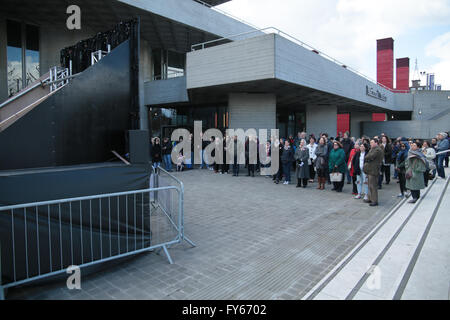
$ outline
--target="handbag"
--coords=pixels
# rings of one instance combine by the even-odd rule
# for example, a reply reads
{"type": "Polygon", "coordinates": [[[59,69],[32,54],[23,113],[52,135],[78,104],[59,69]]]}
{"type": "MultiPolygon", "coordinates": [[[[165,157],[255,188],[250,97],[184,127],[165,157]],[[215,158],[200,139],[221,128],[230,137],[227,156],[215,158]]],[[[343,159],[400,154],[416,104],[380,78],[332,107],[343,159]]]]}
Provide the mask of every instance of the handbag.
{"type": "Polygon", "coordinates": [[[410,179],[411,179],[413,175],[412,170],[408,170],[405,175],[405,178],[409,180],[410,179]]]}
{"type": "Polygon", "coordinates": [[[339,172],[334,172],[330,173],[330,181],[333,182],[340,182],[344,179],[341,178],[343,178],[343,174],[339,172]]]}

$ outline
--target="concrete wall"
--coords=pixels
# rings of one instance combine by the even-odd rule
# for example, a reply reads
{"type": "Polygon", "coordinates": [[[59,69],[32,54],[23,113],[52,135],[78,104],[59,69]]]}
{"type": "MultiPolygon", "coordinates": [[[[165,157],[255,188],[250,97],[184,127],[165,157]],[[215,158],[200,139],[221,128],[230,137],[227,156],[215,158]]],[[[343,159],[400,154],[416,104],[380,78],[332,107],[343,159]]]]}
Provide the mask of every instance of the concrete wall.
{"type": "MultiPolygon", "coordinates": [[[[276,129],[276,96],[273,94],[237,94],[229,94],[229,103],[228,108],[230,116],[229,129],[242,129],[246,130],[250,128],[256,129],[259,134],[258,129],[276,129]]],[[[267,134],[270,136],[270,130],[267,134]]]]}
{"type": "Polygon", "coordinates": [[[225,84],[274,78],[274,34],[257,37],[243,41],[234,42],[223,45],[188,53],[187,56],[187,87],[188,89],[225,84]]]}
{"type": "Polygon", "coordinates": [[[145,10],[178,22],[222,37],[228,36],[255,30],[254,28],[247,25],[209,8],[194,1],[190,0],[117,0],[123,3],[145,10]]]}
{"type": "Polygon", "coordinates": [[[394,110],[399,111],[412,111],[413,109],[413,95],[410,93],[394,93],[393,98],[394,96],[394,110]]]}
{"type": "Polygon", "coordinates": [[[436,136],[438,132],[449,131],[450,127],[450,115],[448,115],[438,120],[426,120],[404,121],[367,122],[363,122],[363,132],[365,135],[372,136],[379,135],[383,132],[392,137],[401,137],[399,136],[426,139],[430,139],[436,136]]]}
{"type": "Polygon", "coordinates": [[[7,82],[7,53],[6,46],[7,42],[6,23],[6,19],[0,17],[0,103],[7,99],[8,95],[7,82]]]}
{"type": "Polygon", "coordinates": [[[368,112],[351,112],[350,115],[350,133],[352,137],[358,138],[362,136],[362,122],[364,122],[371,121],[372,117],[372,113],[368,112]]]}
{"type": "Polygon", "coordinates": [[[188,102],[189,100],[187,91],[186,86],[186,77],[179,77],[175,78],[164,80],[151,81],[144,84],[144,101],[145,105],[156,105],[172,103],[179,102],[188,102]]]}
{"type": "Polygon", "coordinates": [[[412,97],[405,97],[395,98],[395,94],[381,87],[337,64],[287,39],[275,34],[270,34],[255,37],[198,51],[187,53],[187,85],[188,89],[224,84],[275,78],[295,84],[340,96],[390,110],[401,111],[412,111],[412,97]],[[387,98],[386,102],[366,95],[366,85],[383,93],[387,98]]]}
{"type": "Polygon", "coordinates": [[[78,41],[94,36],[96,32],[85,26],[80,30],[68,30],[64,24],[60,26],[40,26],[40,71],[42,75],[48,72],[50,67],[56,66],[60,66],[60,50],[68,46],[75,45],[78,41]]]}
{"type": "Polygon", "coordinates": [[[306,108],[306,131],[309,135],[313,133],[317,138],[320,133],[328,133],[330,137],[335,137],[337,132],[337,106],[321,105],[316,106],[312,105],[308,105],[306,108]]]}
{"type": "Polygon", "coordinates": [[[275,69],[276,78],[296,84],[344,97],[352,99],[380,107],[389,109],[404,108],[411,110],[412,105],[408,106],[400,106],[394,104],[394,94],[391,92],[371,82],[349,70],[279,35],[275,35],[276,61],[276,71],[275,69]],[[382,92],[387,98],[387,102],[371,97],[366,94],[366,85],[382,92]]]}
{"type": "Polygon", "coordinates": [[[436,118],[440,118],[440,116],[444,116],[450,112],[450,91],[418,91],[412,94],[414,101],[414,108],[412,116],[412,120],[428,120],[436,118]]]}

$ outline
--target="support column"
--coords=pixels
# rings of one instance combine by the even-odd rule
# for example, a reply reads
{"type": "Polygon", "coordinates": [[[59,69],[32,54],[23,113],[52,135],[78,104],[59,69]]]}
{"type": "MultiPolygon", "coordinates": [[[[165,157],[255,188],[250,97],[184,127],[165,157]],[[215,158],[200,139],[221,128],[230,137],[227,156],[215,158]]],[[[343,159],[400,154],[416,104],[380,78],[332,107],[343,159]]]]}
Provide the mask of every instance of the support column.
{"type": "Polygon", "coordinates": [[[149,130],[148,115],[148,109],[145,105],[144,86],[145,79],[149,77],[150,65],[148,57],[149,55],[149,46],[147,41],[140,39],[140,46],[139,50],[140,54],[139,63],[139,102],[140,124],[140,130],[149,130]]]}
{"type": "Polygon", "coordinates": [[[320,133],[328,133],[329,137],[335,137],[337,133],[337,106],[331,105],[306,105],[306,130],[308,134],[314,134],[317,138],[320,133]]]}
{"type": "MultiPolygon", "coordinates": [[[[257,130],[262,129],[276,129],[276,94],[257,94],[237,93],[235,94],[229,94],[229,102],[228,107],[230,116],[229,127],[231,129],[241,129],[246,130],[252,128],[257,130]]],[[[270,136],[270,130],[267,135],[270,136]]]]}

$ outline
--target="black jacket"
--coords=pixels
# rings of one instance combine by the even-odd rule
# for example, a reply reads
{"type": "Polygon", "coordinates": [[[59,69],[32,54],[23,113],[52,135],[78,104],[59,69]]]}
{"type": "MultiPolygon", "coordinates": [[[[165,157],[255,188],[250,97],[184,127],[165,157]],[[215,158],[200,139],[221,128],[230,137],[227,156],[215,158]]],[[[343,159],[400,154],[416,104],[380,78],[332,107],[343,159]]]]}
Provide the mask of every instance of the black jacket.
{"type": "MultiPolygon", "coordinates": [[[[354,156],[352,160],[353,174],[354,177],[358,175],[361,175],[360,161],[361,151],[357,151],[354,156]]],[[[367,155],[367,152],[366,153],[367,155]]]]}
{"type": "Polygon", "coordinates": [[[343,147],[345,154],[346,160],[347,162],[351,151],[354,147],[354,145],[353,141],[349,138],[343,138],[341,142],[343,146],[343,147]]]}
{"type": "Polygon", "coordinates": [[[384,148],[384,157],[385,163],[386,165],[390,165],[392,162],[392,154],[393,152],[392,147],[390,143],[387,143],[385,147],[384,148]]]}
{"type": "Polygon", "coordinates": [[[166,141],[168,142],[163,142],[162,145],[162,154],[165,155],[170,155],[172,151],[172,145],[171,141],[166,141]]]}
{"type": "Polygon", "coordinates": [[[155,162],[162,162],[162,154],[161,145],[159,144],[154,144],[152,147],[152,161],[155,162]]]}
{"type": "Polygon", "coordinates": [[[281,157],[281,163],[291,163],[295,161],[294,156],[293,148],[291,147],[287,150],[283,148],[283,151],[281,157]]]}

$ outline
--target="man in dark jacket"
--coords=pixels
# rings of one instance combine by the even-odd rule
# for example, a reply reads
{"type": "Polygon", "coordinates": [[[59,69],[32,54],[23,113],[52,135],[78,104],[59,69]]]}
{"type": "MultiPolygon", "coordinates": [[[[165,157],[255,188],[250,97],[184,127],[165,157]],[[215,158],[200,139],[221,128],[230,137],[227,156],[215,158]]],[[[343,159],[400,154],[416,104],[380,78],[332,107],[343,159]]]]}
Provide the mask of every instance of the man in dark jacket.
{"type": "MultiPolygon", "coordinates": [[[[438,134],[438,139],[439,139],[436,150],[437,153],[449,150],[450,148],[450,144],[448,139],[447,138],[447,134],[444,132],[438,134]]],[[[438,176],[444,179],[445,179],[444,162],[445,158],[447,154],[441,154],[437,156],[437,168],[438,176]]]]}
{"type": "Polygon", "coordinates": [[[378,139],[371,139],[370,142],[371,149],[365,157],[364,166],[364,173],[366,173],[368,177],[369,196],[369,200],[365,201],[366,203],[370,203],[370,206],[378,206],[378,190],[377,185],[382,162],[384,157],[384,153],[382,149],[379,145],[378,139]]]}
{"type": "Polygon", "coordinates": [[[172,148],[172,144],[168,137],[165,137],[163,141],[162,148],[162,152],[164,165],[167,171],[171,172],[172,170],[172,163],[171,156],[172,148]]]}

